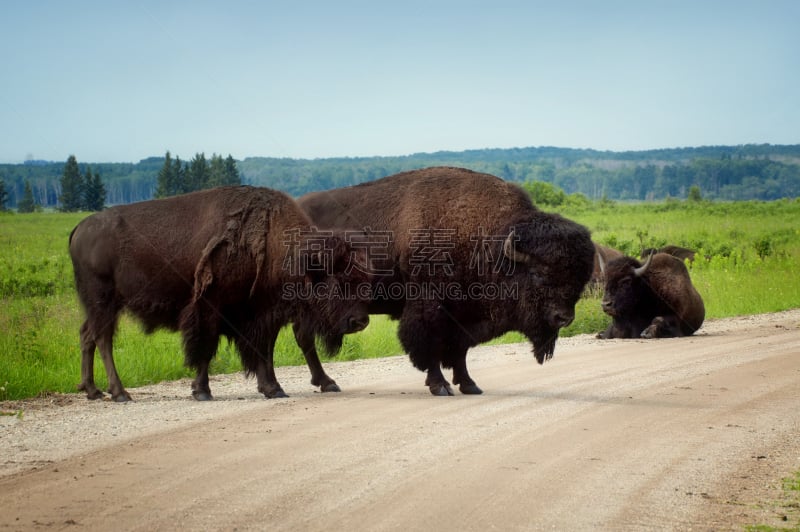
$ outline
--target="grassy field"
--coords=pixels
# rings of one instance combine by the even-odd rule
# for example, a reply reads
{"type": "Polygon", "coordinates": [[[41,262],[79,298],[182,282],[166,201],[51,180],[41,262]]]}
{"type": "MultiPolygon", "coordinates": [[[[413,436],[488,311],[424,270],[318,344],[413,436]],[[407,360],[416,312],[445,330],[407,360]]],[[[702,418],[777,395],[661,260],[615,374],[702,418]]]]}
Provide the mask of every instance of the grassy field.
{"type": "MultiPolygon", "coordinates": [[[[698,249],[698,258],[691,267],[692,278],[705,301],[708,318],[770,312],[800,307],[800,200],[774,202],[708,203],[669,202],[631,205],[602,203],[567,207],[559,212],[591,228],[594,240],[637,256],[641,247],[655,247],[669,243],[698,249]]],[[[71,265],[66,248],[70,231],[86,214],[45,213],[0,214],[0,354],[0,400],[27,398],[49,392],[74,392],[80,373],[78,331],[82,318],[74,291],[71,265]]],[[[123,317],[115,343],[115,358],[124,384],[130,387],[193,375],[184,366],[179,335],[162,331],[146,337],[132,319],[123,317]]],[[[394,355],[403,352],[395,334],[396,323],[376,315],[367,330],[347,337],[338,360],[394,355]]],[[[579,301],[575,322],[562,332],[562,336],[597,332],[608,325],[608,319],[601,311],[597,294],[579,301]]],[[[282,331],[276,349],[277,365],[305,364],[289,330],[282,331]]],[[[211,370],[216,373],[242,370],[234,348],[223,340],[211,370]]],[[[492,343],[523,341],[522,335],[510,332],[492,343]]],[[[102,389],[106,377],[99,359],[96,364],[96,380],[102,389]]]]}

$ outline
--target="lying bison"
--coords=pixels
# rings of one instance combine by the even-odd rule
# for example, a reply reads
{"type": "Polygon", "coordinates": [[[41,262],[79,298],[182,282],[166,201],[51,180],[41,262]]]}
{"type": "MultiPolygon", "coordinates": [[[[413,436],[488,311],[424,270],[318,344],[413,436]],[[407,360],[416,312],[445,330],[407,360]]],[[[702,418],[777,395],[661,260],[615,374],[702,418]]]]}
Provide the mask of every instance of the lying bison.
{"type": "MultiPolygon", "coordinates": [[[[493,176],[459,168],[436,167],[402,173],[352,187],[308,194],[297,201],[319,227],[363,230],[372,237],[370,259],[375,268],[370,313],[383,313],[400,320],[398,334],[415,367],[427,373],[426,384],[433,395],[454,395],[440,367],[453,368],[453,381],[465,395],[483,393],[467,372],[466,355],[469,348],[512,330],[520,331],[530,339],[539,364],[552,357],[559,329],[573,322],[575,305],[592,272],[594,248],[587,229],[558,215],[540,212],[522,189],[493,176]]],[[[299,325],[294,332],[310,366],[320,367],[313,340],[299,325]]],[[[316,377],[327,384],[322,389],[339,390],[324,372],[316,377]]]]}
{"type": "Polygon", "coordinates": [[[650,338],[684,336],[691,335],[699,329],[703,322],[705,313],[703,300],[692,284],[686,267],[682,261],[666,253],[656,253],[648,256],[644,264],[631,257],[623,257],[610,261],[604,268],[606,277],[605,292],[602,302],[603,311],[613,319],[607,330],[598,334],[598,338],[650,338]]]}
{"type": "Polygon", "coordinates": [[[273,373],[273,349],[280,327],[295,320],[304,324],[303,333],[312,338],[320,336],[334,349],[342,335],[363,329],[369,321],[364,299],[312,297],[285,300],[282,286],[300,283],[328,289],[308,292],[326,295],[341,284],[370,282],[363,268],[353,268],[351,260],[366,261],[365,252],[351,249],[341,237],[315,234],[313,245],[307,241],[309,220],[289,196],[268,189],[242,186],[220,188],[168,198],[114,207],[86,218],[72,231],[69,244],[77,291],[87,317],[80,330],[82,380],[79,386],[91,400],[103,397],[93,378],[94,349],[98,348],[108,376],[109,392],[116,402],[131,400],[117,373],[112,354],[113,339],[120,312],[127,309],[143,323],[146,333],[162,327],[182,332],[186,364],[197,370],[191,393],[198,400],[212,399],[208,378],[208,366],[216,351],[221,334],[235,342],[246,372],[257,376],[258,390],[268,397],[286,396],[273,373]],[[309,266],[324,263],[326,268],[309,266]]]}

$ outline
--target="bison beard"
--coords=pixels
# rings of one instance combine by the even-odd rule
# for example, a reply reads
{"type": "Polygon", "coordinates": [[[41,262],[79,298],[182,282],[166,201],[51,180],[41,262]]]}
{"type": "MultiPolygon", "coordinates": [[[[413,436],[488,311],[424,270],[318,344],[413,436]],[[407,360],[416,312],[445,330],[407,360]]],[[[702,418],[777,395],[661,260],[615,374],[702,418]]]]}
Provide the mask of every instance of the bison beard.
{"type": "Polygon", "coordinates": [[[553,330],[543,326],[541,327],[537,333],[529,337],[529,339],[533,344],[534,348],[533,350],[535,358],[540,365],[549,360],[554,356],[556,341],[558,337],[558,330],[553,330]]]}

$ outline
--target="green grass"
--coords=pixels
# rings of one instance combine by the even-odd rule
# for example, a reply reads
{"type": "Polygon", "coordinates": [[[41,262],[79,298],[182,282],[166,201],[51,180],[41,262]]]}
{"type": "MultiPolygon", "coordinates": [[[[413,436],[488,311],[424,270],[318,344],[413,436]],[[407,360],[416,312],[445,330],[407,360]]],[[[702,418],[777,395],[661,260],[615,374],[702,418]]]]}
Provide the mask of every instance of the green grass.
{"type": "Polygon", "coordinates": [[[781,517],[786,526],[777,527],[769,525],[760,524],[747,526],[745,530],[749,532],[800,532],[800,471],[798,471],[782,480],[782,491],[780,500],[774,501],[768,505],[775,514],[781,517]]]}
{"type": "Polygon", "coordinates": [[[800,282],[797,275],[797,266],[800,262],[800,199],[771,202],[697,203],[670,201],[653,204],[613,204],[562,211],[566,216],[586,225],[591,231],[595,241],[617,249],[629,255],[638,256],[643,248],[658,247],[668,244],[679,245],[697,250],[697,258],[691,266],[692,279],[705,301],[707,318],[716,318],[777,311],[800,307],[800,282]]]}
{"type": "MultiPolygon", "coordinates": [[[[800,307],[800,277],[796,272],[800,259],[800,200],[771,202],[709,203],[666,202],[651,204],[598,204],[568,207],[561,213],[591,228],[594,240],[637,256],[641,247],[655,247],[670,243],[698,249],[698,258],[691,267],[692,278],[705,301],[708,319],[776,311],[800,307]]],[[[79,379],[80,365],[78,330],[83,317],[75,295],[67,245],[70,230],[87,214],[36,213],[32,214],[0,214],[0,354],[0,400],[27,398],[49,392],[73,392],[79,379]]],[[[161,331],[145,336],[134,320],[124,315],[115,342],[115,359],[124,384],[130,387],[193,375],[184,365],[179,334],[161,331]]],[[[369,327],[360,333],[347,336],[337,360],[350,360],[403,353],[396,334],[396,323],[383,316],[373,316],[369,327]]],[[[599,332],[609,324],[600,307],[598,294],[584,298],[577,305],[575,322],[561,332],[562,336],[599,332]]],[[[301,365],[305,363],[289,329],[281,331],[276,348],[275,365],[301,365]]],[[[241,364],[233,347],[223,340],[211,369],[214,374],[241,371],[241,364]]],[[[490,343],[525,342],[521,334],[511,332],[490,343]]],[[[94,370],[99,387],[107,382],[101,361],[97,359],[94,370]]]]}
{"type": "Polygon", "coordinates": [[[41,213],[18,215],[7,213],[0,213],[0,299],[46,296],[68,292],[73,286],[71,263],[67,251],[69,235],[74,226],[88,214],[84,213],[41,213]]]}

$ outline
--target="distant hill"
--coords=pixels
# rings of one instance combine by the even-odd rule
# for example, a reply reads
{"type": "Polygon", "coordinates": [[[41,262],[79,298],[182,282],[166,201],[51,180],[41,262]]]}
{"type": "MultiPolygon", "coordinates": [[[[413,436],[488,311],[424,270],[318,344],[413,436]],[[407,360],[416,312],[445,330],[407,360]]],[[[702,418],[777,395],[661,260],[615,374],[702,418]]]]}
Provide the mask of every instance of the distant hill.
{"type": "MultiPolygon", "coordinates": [[[[668,198],[685,198],[690,187],[699,186],[703,198],[725,200],[769,200],[800,197],[800,145],[751,144],[735,146],[708,146],[620,152],[552,147],[471,150],[456,152],[419,153],[406,156],[305,159],[250,157],[236,162],[244,183],[280,189],[296,197],[310,191],[353,185],[402,171],[437,165],[460,166],[493,174],[512,181],[540,180],[554,184],[568,193],[581,193],[591,199],[634,200],[658,200],[668,198]]],[[[88,166],[102,177],[108,191],[107,204],[128,203],[152,198],[164,157],[151,157],[136,163],[81,163],[82,172],[88,166]]],[[[56,206],[64,162],[36,161],[28,164],[0,165],[0,175],[9,190],[9,207],[14,207],[22,195],[26,179],[32,184],[36,202],[46,207],[56,206]]],[[[178,154],[186,161],[195,154],[178,154]]]]}

